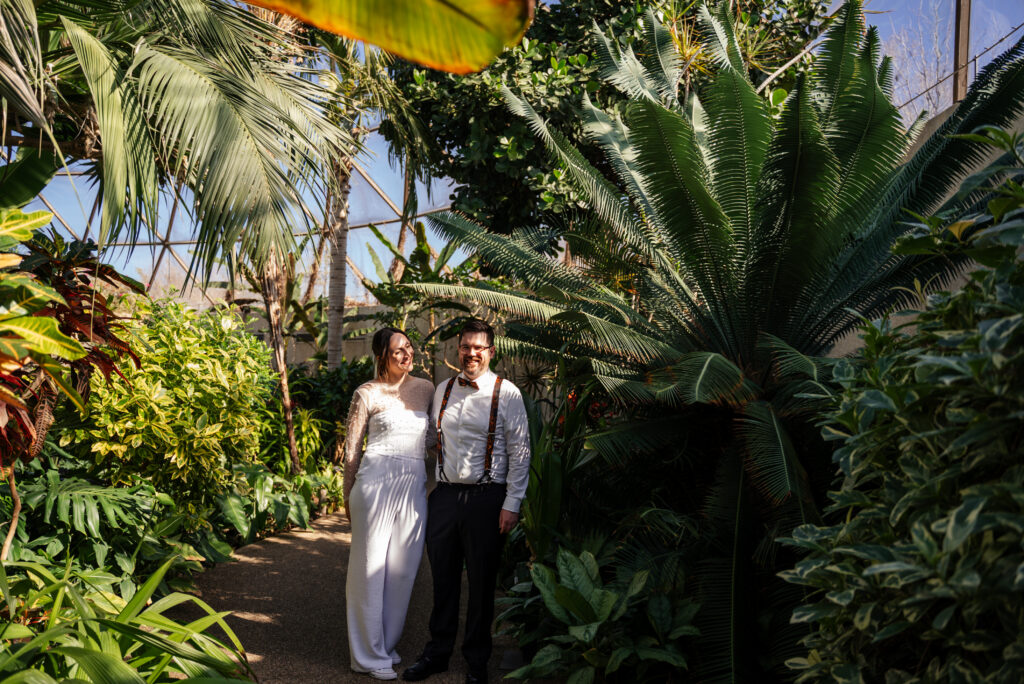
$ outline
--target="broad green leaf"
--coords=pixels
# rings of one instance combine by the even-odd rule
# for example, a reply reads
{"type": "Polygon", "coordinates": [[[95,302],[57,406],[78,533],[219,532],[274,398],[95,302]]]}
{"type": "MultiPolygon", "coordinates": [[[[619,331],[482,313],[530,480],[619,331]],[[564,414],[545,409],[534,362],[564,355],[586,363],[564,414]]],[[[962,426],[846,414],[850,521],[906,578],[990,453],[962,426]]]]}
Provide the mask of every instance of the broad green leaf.
{"type": "Polygon", "coordinates": [[[240,535],[244,538],[248,536],[250,528],[250,522],[245,510],[245,501],[238,495],[233,493],[229,493],[220,497],[218,501],[222,512],[227,520],[233,525],[240,535]]]}
{"type": "Polygon", "coordinates": [[[22,339],[29,349],[69,360],[74,360],[86,355],[86,351],[79,342],[61,332],[58,323],[55,319],[41,316],[23,316],[0,321],[0,333],[13,333],[22,339]]]}
{"type": "Polygon", "coordinates": [[[560,548],[557,557],[557,566],[560,582],[580,593],[584,598],[589,598],[594,589],[594,583],[584,565],[573,553],[564,548],[560,548]]]}
{"type": "Polygon", "coordinates": [[[54,215],[45,211],[37,211],[29,214],[16,210],[0,211],[0,239],[8,238],[21,242],[29,240],[35,230],[48,224],[54,215]]]}
{"type": "Polygon", "coordinates": [[[555,597],[555,592],[557,585],[554,572],[549,568],[539,563],[535,563],[529,571],[534,584],[540,592],[545,605],[554,617],[565,624],[572,624],[568,614],[555,597]]]}
{"type": "Polygon", "coordinates": [[[255,0],[252,4],[292,15],[325,30],[375,44],[389,52],[436,69],[462,74],[482,69],[506,47],[518,44],[533,18],[534,0],[392,0],[384,4],[378,0],[255,0]]]}
{"type": "Polygon", "coordinates": [[[13,312],[20,309],[27,313],[33,313],[47,303],[56,301],[61,304],[66,304],[65,300],[56,290],[25,273],[0,274],[0,284],[8,294],[4,296],[5,301],[0,305],[0,318],[5,315],[3,311],[13,312]]]}
{"type": "Polygon", "coordinates": [[[566,681],[566,684],[590,684],[594,681],[596,669],[592,666],[587,666],[572,673],[566,681]]]}
{"type": "Polygon", "coordinates": [[[555,587],[554,596],[557,602],[573,614],[582,622],[587,623],[594,622],[598,619],[596,613],[586,599],[576,590],[564,585],[559,585],[555,587]]]}
{"type": "Polygon", "coordinates": [[[38,670],[24,670],[4,679],[0,684],[58,684],[56,680],[52,678],[48,675],[38,670]]]}
{"type": "Polygon", "coordinates": [[[18,151],[16,160],[0,168],[0,201],[4,208],[21,207],[33,200],[48,185],[62,161],[51,152],[39,150],[23,145],[18,151]]]}

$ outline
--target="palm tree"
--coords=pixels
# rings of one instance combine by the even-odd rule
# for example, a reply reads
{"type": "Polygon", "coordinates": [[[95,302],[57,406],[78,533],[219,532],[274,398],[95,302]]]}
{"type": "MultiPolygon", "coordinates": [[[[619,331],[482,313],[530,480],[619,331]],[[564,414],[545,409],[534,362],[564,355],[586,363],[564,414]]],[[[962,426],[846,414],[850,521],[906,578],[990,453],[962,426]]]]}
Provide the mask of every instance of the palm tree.
{"type": "Polygon", "coordinates": [[[491,268],[523,284],[522,293],[422,283],[417,289],[433,295],[472,298],[518,318],[498,348],[525,357],[573,360],[585,369],[583,375],[624,406],[630,419],[587,436],[587,446],[623,471],[657,457],[674,477],[632,485],[638,502],[656,495],[699,520],[704,532],[692,547],[702,600],[702,675],[709,680],[754,681],[781,663],[797,640],[788,618],[792,599],[778,581],[775,538],[802,522],[819,519],[818,505],[832,474],[830,457],[813,424],[817,402],[811,395],[827,396],[825,354],[861,320],[910,303],[915,279],[935,287],[947,284],[963,264],[924,256],[895,256],[889,248],[907,230],[904,209],[924,215],[964,211],[984,199],[978,190],[951,196],[967,172],[989,154],[982,143],[949,137],[984,125],[1009,126],[1024,109],[1024,45],[1019,44],[984,70],[959,108],[904,164],[903,158],[919,127],[906,132],[891,101],[892,63],[880,58],[877,33],[865,28],[860,2],[851,1],[843,8],[810,72],[799,78],[775,119],[749,81],[725,2],[715,14],[701,10],[707,48],[715,57],[716,71],[697,95],[686,102],[677,97],[682,70],[668,32],[649,14],[643,43],[620,51],[599,34],[604,79],[631,99],[623,115],[601,111],[584,98],[580,117],[616,175],[607,179],[514,93],[505,92],[510,108],[528,120],[585,200],[588,210],[568,221],[575,268],[545,257],[534,248],[551,232],[537,228],[504,238],[453,212],[429,219],[438,232],[476,250],[491,268]]]}
{"type": "Polygon", "coordinates": [[[304,195],[315,196],[324,183],[317,172],[333,148],[351,142],[347,133],[330,126],[323,114],[324,90],[307,77],[312,72],[289,57],[304,54],[296,37],[234,5],[216,0],[147,0],[143,2],[42,2],[35,6],[23,0],[2,0],[2,44],[12,68],[0,69],[4,92],[17,94],[5,124],[8,145],[58,147],[61,154],[88,162],[87,177],[100,184],[101,243],[123,236],[133,242],[143,227],[157,225],[157,198],[161,188],[181,182],[193,193],[189,207],[196,222],[198,244],[193,263],[208,274],[219,255],[226,256],[234,245],[261,260],[288,247],[292,225],[304,221],[299,207],[304,195]],[[39,132],[49,130],[55,135],[52,142],[39,132]]]}

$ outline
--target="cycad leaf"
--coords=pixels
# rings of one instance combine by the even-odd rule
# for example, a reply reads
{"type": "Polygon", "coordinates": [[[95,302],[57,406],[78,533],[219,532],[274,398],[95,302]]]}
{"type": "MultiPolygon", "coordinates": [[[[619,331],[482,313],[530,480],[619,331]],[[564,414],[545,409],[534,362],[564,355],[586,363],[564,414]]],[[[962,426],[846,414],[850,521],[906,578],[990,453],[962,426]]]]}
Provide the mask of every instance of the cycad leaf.
{"type": "Polygon", "coordinates": [[[815,103],[819,106],[822,125],[826,127],[830,124],[834,111],[845,92],[848,84],[853,75],[864,33],[864,19],[860,0],[848,0],[840,11],[840,15],[830,28],[814,64],[812,75],[812,84],[815,91],[815,103]]]}
{"type": "Polygon", "coordinates": [[[739,431],[746,444],[752,483],[774,502],[779,503],[793,497],[798,501],[803,522],[808,522],[805,501],[808,497],[806,483],[807,476],[800,462],[790,438],[781,421],[767,402],[753,402],[744,407],[744,417],[740,420],[739,431]]]}

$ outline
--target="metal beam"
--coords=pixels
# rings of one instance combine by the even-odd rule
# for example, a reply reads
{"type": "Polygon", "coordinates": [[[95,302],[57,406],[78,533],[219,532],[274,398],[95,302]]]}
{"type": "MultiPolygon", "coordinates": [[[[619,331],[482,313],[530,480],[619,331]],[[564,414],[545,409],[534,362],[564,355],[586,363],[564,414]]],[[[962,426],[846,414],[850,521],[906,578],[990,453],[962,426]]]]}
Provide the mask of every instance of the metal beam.
{"type": "Polygon", "coordinates": [[[956,0],[956,7],[954,33],[954,67],[953,90],[953,104],[957,103],[963,100],[967,92],[969,71],[968,73],[970,41],[971,0],[956,0]]]}

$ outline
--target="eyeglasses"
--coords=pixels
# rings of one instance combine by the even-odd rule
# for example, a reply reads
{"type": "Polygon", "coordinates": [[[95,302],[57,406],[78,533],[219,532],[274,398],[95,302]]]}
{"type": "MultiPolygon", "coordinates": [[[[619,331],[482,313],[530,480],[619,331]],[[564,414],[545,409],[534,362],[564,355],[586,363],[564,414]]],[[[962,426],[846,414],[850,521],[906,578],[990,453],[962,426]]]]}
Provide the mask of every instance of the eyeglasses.
{"type": "Polygon", "coordinates": [[[486,351],[492,348],[491,346],[469,345],[459,345],[458,350],[462,353],[478,353],[486,351]]]}

